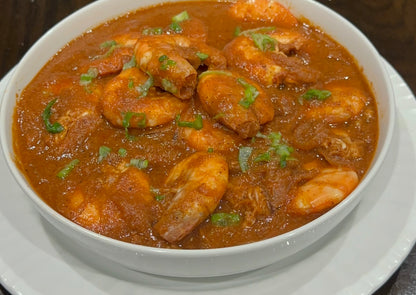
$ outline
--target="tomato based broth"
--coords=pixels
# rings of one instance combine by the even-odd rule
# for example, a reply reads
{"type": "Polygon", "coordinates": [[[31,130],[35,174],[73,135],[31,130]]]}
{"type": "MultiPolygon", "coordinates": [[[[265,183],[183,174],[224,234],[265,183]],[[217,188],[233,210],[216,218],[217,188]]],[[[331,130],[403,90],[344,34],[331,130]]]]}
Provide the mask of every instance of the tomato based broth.
{"type": "Polygon", "coordinates": [[[377,145],[378,125],[376,102],[367,81],[352,56],[331,38],[305,20],[296,20],[284,7],[275,7],[284,17],[257,17],[255,8],[244,2],[194,1],[164,4],[139,10],[107,22],[72,41],[54,56],[23,91],[16,106],[13,128],[16,162],[40,197],[55,210],[77,224],[103,235],[127,242],[156,247],[192,249],[225,247],[253,242],[276,236],[297,228],[319,217],[345,198],[354,189],[369,167],[377,145]]]}

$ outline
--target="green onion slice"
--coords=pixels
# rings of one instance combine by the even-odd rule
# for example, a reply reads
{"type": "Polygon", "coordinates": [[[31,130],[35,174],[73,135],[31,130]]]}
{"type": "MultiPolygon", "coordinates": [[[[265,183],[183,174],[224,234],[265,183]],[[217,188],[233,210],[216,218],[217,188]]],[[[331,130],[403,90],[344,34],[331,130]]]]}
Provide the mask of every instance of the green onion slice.
{"type": "Polygon", "coordinates": [[[134,87],[134,81],[131,77],[129,80],[128,87],[129,89],[133,89],[134,87]]]}
{"type": "Polygon", "coordinates": [[[184,11],[183,11],[176,15],[172,17],[172,22],[177,23],[187,20],[189,20],[189,15],[186,10],[184,11]]]}
{"type": "Polygon", "coordinates": [[[277,40],[276,40],[268,35],[259,33],[252,33],[250,35],[256,46],[258,48],[262,51],[264,52],[267,51],[275,51],[276,49],[277,40]]]}
{"type": "Polygon", "coordinates": [[[173,94],[177,93],[177,87],[170,81],[164,78],[163,78],[161,82],[162,84],[162,88],[168,92],[172,93],[173,94]]]}
{"type": "Polygon", "coordinates": [[[100,49],[109,48],[108,51],[102,56],[106,57],[110,56],[114,51],[119,46],[117,42],[113,40],[109,40],[102,43],[101,42],[100,49]]]}
{"type": "Polygon", "coordinates": [[[56,122],[52,124],[50,121],[50,117],[52,113],[51,109],[54,104],[56,103],[57,99],[57,98],[49,102],[42,114],[42,118],[44,122],[46,129],[49,133],[53,133],[54,134],[62,132],[64,129],[64,128],[60,123],[56,122]]]}
{"type": "Polygon", "coordinates": [[[157,194],[156,196],[155,194],[155,200],[159,202],[165,199],[167,197],[164,195],[157,194]]]}
{"type": "Polygon", "coordinates": [[[69,163],[61,170],[57,173],[57,177],[61,179],[65,179],[75,167],[75,166],[79,164],[80,161],[78,159],[74,159],[69,163]]]}
{"type": "Polygon", "coordinates": [[[216,114],[212,119],[215,120],[219,120],[221,118],[225,117],[225,113],[220,113],[216,114]]]}
{"type": "Polygon", "coordinates": [[[235,213],[223,213],[219,212],[221,213],[215,213],[211,215],[211,221],[213,225],[221,227],[225,227],[238,225],[240,222],[240,218],[239,214],[235,213]]]}
{"type": "Polygon", "coordinates": [[[136,67],[137,63],[136,60],[135,55],[133,55],[130,60],[131,61],[129,61],[123,65],[123,70],[124,70],[136,67]]]}
{"type": "Polygon", "coordinates": [[[168,70],[170,68],[175,66],[176,64],[177,63],[173,60],[169,59],[170,58],[166,55],[163,55],[158,58],[160,59],[158,59],[161,64],[160,67],[161,70],[168,70]]]}
{"type": "Polygon", "coordinates": [[[161,35],[163,33],[163,29],[159,27],[155,27],[157,28],[146,28],[142,30],[142,34],[145,35],[161,35]]]}
{"type": "Polygon", "coordinates": [[[100,146],[99,151],[99,155],[98,162],[102,162],[110,153],[111,152],[111,148],[110,148],[106,146],[100,146]]]}
{"type": "Polygon", "coordinates": [[[106,48],[110,48],[117,45],[117,42],[113,40],[107,40],[100,44],[100,48],[102,49],[106,48]]]}
{"type": "Polygon", "coordinates": [[[282,136],[280,132],[271,132],[267,137],[271,142],[271,146],[274,147],[278,146],[279,145],[282,138],[282,136]]]}
{"type": "Polygon", "coordinates": [[[142,169],[146,169],[148,166],[148,160],[144,159],[131,159],[129,165],[127,166],[137,167],[135,168],[142,169]]]}
{"type": "Polygon", "coordinates": [[[129,112],[131,111],[122,114],[123,117],[122,124],[125,129],[126,138],[131,139],[129,140],[134,139],[134,136],[130,135],[128,131],[128,129],[130,126],[130,121],[132,118],[133,117],[137,117],[141,118],[138,123],[137,126],[137,127],[141,128],[145,128],[146,126],[146,115],[145,113],[129,112]]]}
{"type": "Polygon", "coordinates": [[[187,121],[180,121],[180,114],[178,114],[175,119],[178,126],[181,127],[186,127],[193,128],[197,130],[199,130],[203,128],[203,123],[202,116],[199,114],[197,114],[195,120],[191,122],[187,121]]]}
{"type": "Polygon", "coordinates": [[[172,24],[171,22],[170,29],[176,33],[181,33],[183,30],[179,23],[175,22],[173,22],[172,24]]]}
{"type": "Polygon", "coordinates": [[[277,155],[278,154],[280,158],[280,165],[282,168],[286,167],[287,162],[286,162],[289,157],[294,150],[293,148],[284,144],[280,144],[274,148],[277,155]]]}
{"type": "Polygon", "coordinates": [[[243,79],[238,77],[237,82],[244,87],[244,97],[240,100],[239,104],[242,106],[247,109],[255,102],[255,100],[259,94],[259,92],[256,87],[248,83],[243,79]]]}
{"type": "Polygon", "coordinates": [[[198,58],[202,61],[207,60],[205,59],[209,58],[209,55],[205,53],[201,52],[197,52],[196,54],[198,58]]]}
{"type": "Polygon", "coordinates": [[[259,154],[254,160],[254,162],[269,162],[271,158],[271,156],[270,152],[264,152],[266,153],[259,154]]]}
{"type": "Polygon", "coordinates": [[[138,169],[146,169],[149,165],[149,161],[144,159],[131,159],[130,162],[129,166],[134,167],[136,167],[138,169]]]}
{"type": "Polygon", "coordinates": [[[88,69],[87,73],[81,74],[80,79],[80,84],[81,86],[85,86],[89,85],[92,81],[93,79],[97,77],[99,73],[97,68],[96,68],[93,67],[88,69]]]}
{"type": "Polygon", "coordinates": [[[124,157],[128,156],[127,155],[127,150],[123,148],[120,148],[118,151],[119,156],[124,157]]]}
{"type": "Polygon", "coordinates": [[[314,99],[323,101],[331,96],[331,92],[327,90],[311,89],[309,89],[306,93],[301,96],[303,99],[310,100],[314,99]]]}
{"type": "Polygon", "coordinates": [[[267,162],[271,159],[272,153],[276,154],[279,158],[280,161],[280,165],[283,169],[287,164],[287,160],[296,160],[296,158],[290,156],[294,152],[294,148],[289,146],[282,142],[282,134],[279,132],[272,132],[267,135],[261,134],[260,132],[256,134],[256,138],[261,138],[266,139],[270,141],[270,147],[267,152],[258,155],[254,161],[255,162],[260,162],[264,161],[267,162]]]}
{"type": "Polygon", "coordinates": [[[243,172],[247,172],[249,168],[249,166],[248,161],[253,151],[253,148],[251,147],[244,147],[244,146],[239,148],[239,152],[238,157],[240,167],[242,171],[243,172]]]}
{"type": "Polygon", "coordinates": [[[149,77],[147,81],[142,85],[140,85],[136,88],[140,95],[138,98],[141,98],[147,96],[149,90],[154,84],[154,79],[152,75],[148,72],[146,72],[149,77]]]}

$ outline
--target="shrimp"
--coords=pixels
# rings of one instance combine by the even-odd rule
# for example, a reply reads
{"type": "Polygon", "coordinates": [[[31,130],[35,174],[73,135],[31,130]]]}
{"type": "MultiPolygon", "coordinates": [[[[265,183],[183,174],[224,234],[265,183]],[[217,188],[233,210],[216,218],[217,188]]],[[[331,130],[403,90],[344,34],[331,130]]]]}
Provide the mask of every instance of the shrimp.
{"type": "Polygon", "coordinates": [[[209,68],[214,69],[225,68],[226,64],[225,58],[219,50],[209,46],[197,39],[190,38],[180,35],[154,35],[140,38],[136,44],[135,49],[135,54],[138,65],[144,72],[148,72],[154,77],[155,85],[160,87],[181,99],[190,99],[194,93],[197,82],[197,73],[196,69],[202,64],[206,64],[209,68]]]}
{"type": "Polygon", "coordinates": [[[297,26],[298,22],[295,16],[286,8],[280,4],[274,1],[270,0],[247,0],[245,1],[239,1],[234,4],[230,9],[230,14],[234,17],[240,20],[249,21],[261,21],[271,23],[275,23],[280,26],[289,27],[297,26]]]}
{"type": "Polygon", "coordinates": [[[355,188],[358,184],[359,180],[357,173],[351,169],[345,168],[325,168],[321,170],[319,174],[298,188],[290,204],[290,209],[293,213],[302,215],[316,213],[329,209],[344,200],[355,188]]]}
{"type": "MultiPolygon", "coordinates": [[[[199,151],[206,151],[211,148],[215,151],[219,152],[232,150],[236,148],[238,144],[232,135],[224,129],[217,127],[215,127],[213,122],[208,118],[203,118],[202,121],[203,128],[199,130],[193,128],[187,127],[179,127],[179,136],[191,147],[199,151]]],[[[186,121],[191,121],[191,122],[195,120],[195,115],[189,112],[186,112],[181,114],[181,120],[186,121]]]]}
{"type": "Polygon", "coordinates": [[[215,210],[226,190],[228,179],[228,166],[225,158],[215,153],[200,152],[196,152],[176,165],[170,172],[165,182],[165,186],[176,188],[176,194],[171,203],[158,222],[155,224],[154,229],[166,240],[172,243],[177,242],[186,236],[215,210]]]}
{"type": "Polygon", "coordinates": [[[300,58],[292,54],[301,48],[304,39],[301,33],[278,30],[278,31],[261,34],[261,38],[268,38],[271,48],[259,48],[254,41],[252,34],[242,34],[234,39],[224,47],[224,55],[226,56],[228,65],[232,68],[238,70],[267,87],[284,83],[298,84],[315,82],[319,74],[306,66],[305,58],[300,58]]]}
{"type": "Polygon", "coordinates": [[[121,236],[116,238],[126,238],[131,235],[131,232],[143,235],[152,221],[152,215],[151,208],[154,201],[151,193],[149,181],[147,174],[136,168],[120,164],[117,168],[110,166],[105,168],[103,174],[100,178],[88,179],[77,188],[68,198],[68,207],[71,219],[82,226],[102,234],[111,236],[117,232],[121,232],[121,236]],[[89,187],[95,187],[101,192],[100,194],[90,193],[89,187]]]}
{"type": "Polygon", "coordinates": [[[80,70],[84,73],[88,71],[91,67],[96,69],[99,77],[103,77],[121,72],[125,64],[129,62],[132,58],[134,54],[133,52],[134,46],[141,34],[133,32],[115,36],[111,39],[101,44],[101,50],[103,53],[92,58],[92,60],[86,64],[82,65],[80,70]]]}
{"type": "Polygon", "coordinates": [[[141,115],[131,117],[129,124],[132,128],[145,127],[152,127],[164,124],[173,120],[176,114],[180,113],[186,106],[186,104],[169,93],[158,91],[155,87],[151,87],[151,77],[141,71],[137,68],[133,67],[122,72],[107,83],[101,100],[102,112],[105,118],[115,126],[119,127],[123,127],[123,121],[128,112],[141,115]]]}
{"type": "Polygon", "coordinates": [[[272,120],[274,116],[274,111],[272,103],[270,99],[259,85],[252,81],[227,71],[214,71],[212,72],[207,72],[200,78],[197,89],[199,97],[204,109],[212,116],[218,117],[218,121],[235,131],[243,138],[252,137],[256,135],[260,129],[260,126],[272,120]]]}
{"type": "Polygon", "coordinates": [[[319,101],[315,100],[310,102],[308,105],[308,109],[306,112],[306,118],[310,119],[321,120],[327,123],[340,123],[347,122],[357,116],[363,111],[368,99],[364,93],[359,89],[347,86],[330,85],[325,88],[331,92],[330,97],[323,101],[319,101]]]}

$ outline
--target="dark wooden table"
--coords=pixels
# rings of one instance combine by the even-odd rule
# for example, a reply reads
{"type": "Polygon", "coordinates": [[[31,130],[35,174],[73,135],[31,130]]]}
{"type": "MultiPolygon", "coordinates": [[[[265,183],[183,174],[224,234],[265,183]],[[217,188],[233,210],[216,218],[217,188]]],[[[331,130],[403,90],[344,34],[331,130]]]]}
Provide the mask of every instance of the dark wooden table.
{"type": "MultiPolygon", "coordinates": [[[[404,78],[414,93],[416,93],[416,0],[320,0],[318,1],[338,12],[362,30],[380,52],[404,78]]],[[[14,66],[33,43],[47,30],[60,20],[79,8],[93,1],[90,0],[0,0],[0,77],[4,76],[14,66]]],[[[416,294],[416,246],[399,269],[395,273],[374,295],[395,294],[416,294]]],[[[0,284],[0,294],[9,294],[0,284]]]]}

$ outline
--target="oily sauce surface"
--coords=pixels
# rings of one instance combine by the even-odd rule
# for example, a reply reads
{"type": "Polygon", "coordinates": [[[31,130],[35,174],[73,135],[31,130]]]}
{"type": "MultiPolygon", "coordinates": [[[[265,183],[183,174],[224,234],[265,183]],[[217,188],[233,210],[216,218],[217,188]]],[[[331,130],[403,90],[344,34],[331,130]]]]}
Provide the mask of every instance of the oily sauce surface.
{"type": "MultiPolygon", "coordinates": [[[[313,185],[324,199],[326,189],[345,190],[351,173],[361,180],[370,164],[377,144],[378,126],[376,103],[368,84],[354,60],[343,48],[322,32],[305,21],[292,25],[284,25],[278,20],[239,19],[230,14],[233,4],[226,2],[203,1],[166,4],[137,11],[108,22],[72,41],[52,58],[26,88],[19,99],[14,118],[14,146],[17,163],[37,193],[56,211],[84,227],[119,240],[156,247],[187,248],[216,248],[248,243],[282,234],[305,224],[323,214],[339,201],[329,200],[307,209],[295,199],[310,181],[318,179],[313,185]],[[151,75],[136,79],[141,63],[136,43],[144,29],[163,28],[163,35],[188,37],[197,54],[215,47],[213,55],[225,56],[226,63],[196,65],[197,74],[210,71],[205,77],[198,78],[190,98],[172,98],[173,117],[151,127],[150,112],[155,111],[158,119],[163,104],[152,97],[178,94],[164,84],[167,80],[159,79],[154,73],[154,84],[145,96],[142,87],[151,75]],[[223,118],[234,114],[235,108],[226,98],[236,91],[244,98],[251,95],[259,102],[262,96],[268,104],[244,125],[223,118]],[[254,29],[254,34],[273,36],[277,31],[283,38],[276,41],[265,41],[266,50],[261,50],[250,43],[258,35],[236,36],[236,27],[241,32],[254,29]],[[131,126],[125,127],[127,109],[120,112],[124,98],[133,95],[146,111],[132,111],[131,126]],[[183,32],[171,32],[172,17],[184,11],[188,13],[190,20],[180,21],[183,32]],[[167,181],[173,168],[196,153],[200,158],[183,166],[178,179],[167,181]],[[301,96],[311,89],[331,91],[331,97],[324,99],[307,99],[301,96]],[[270,59],[284,71],[276,79],[268,80],[264,73],[277,67],[266,68],[270,59]],[[58,133],[47,132],[44,121],[59,122],[65,130],[58,133]],[[185,208],[202,219],[192,226],[185,222],[185,208]],[[91,68],[100,69],[91,80],[83,83],[81,76],[91,68]],[[204,120],[202,129],[181,125],[180,122],[196,122],[199,116],[204,120]],[[170,238],[169,225],[179,223],[174,231],[185,231],[180,238],[170,238]],[[223,173],[222,159],[226,164],[226,185],[217,183],[216,176],[223,173]],[[268,110],[273,110],[272,119],[259,123],[255,120],[268,110]],[[186,196],[177,201],[177,196],[181,191],[193,195],[204,196],[208,201],[186,196]],[[219,224],[211,218],[217,213],[225,213],[225,223],[219,224]],[[117,67],[131,61],[134,54],[137,58],[133,69],[117,67]],[[262,57],[274,54],[271,43],[278,47],[280,54],[264,61],[262,57]],[[180,214],[168,210],[173,202],[179,202],[180,214]],[[48,104],[55,99],[48,118],[42,117],[48,104]],[[340,169],[341,175],[325,174],[327,169],[340,169]],[[57,176],[69,163],[73,164],[65,175],[57,176]],[[261,54],[252,59],[246,57],[256,49],[261,54]],[[263,66],[250,66],[258,58],[263,66]],[[110,114],[118,117],[119,123],[110,120],[110,114]],[[126,38],[134,40],[133,45],[127,45],[126,38]],[[241,44],[230,43],[241,37],[241,44]],[[167,213],[175,215],[164,219],[167,213]],[[228,78],[233,84],[225,85],[228,78]],[[104,100],[108,103],[106,114],[104,100]],[[194,144],[199,135],[202,139],[194,144]]],[[[154,39],[154,31],[145,35],[142,47],[155,54],[174,39],[154,39]]],[[[156,72],[163,76],[162,64],[172,72],[180,61],[168,63],[159,54],[156,72]]],[[[189,53],[181,48],[168,52],[167,61],[189,53]]],[[[244,112],[255,106],[241,107],[244,112]]],[[[308,196],[315,194],[306,189],[308,196]]]]}

